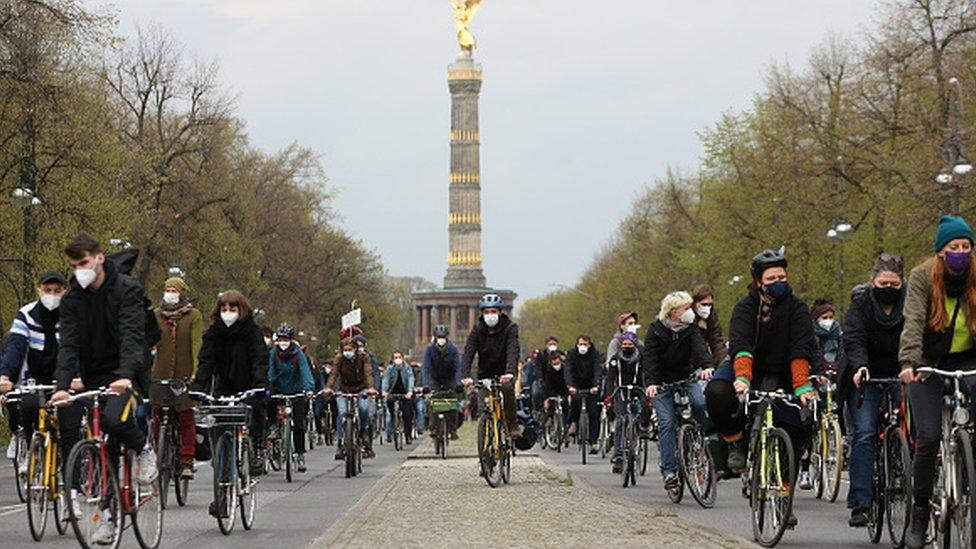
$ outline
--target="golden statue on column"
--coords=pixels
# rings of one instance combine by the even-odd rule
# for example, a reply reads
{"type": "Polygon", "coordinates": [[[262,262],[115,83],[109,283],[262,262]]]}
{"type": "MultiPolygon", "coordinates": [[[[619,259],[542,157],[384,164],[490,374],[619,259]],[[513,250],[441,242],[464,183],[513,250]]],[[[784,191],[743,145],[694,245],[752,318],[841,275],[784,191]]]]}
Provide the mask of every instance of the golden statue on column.
{"type": "Polygon", "coordinates": [[[471,56],[476,46],[476,42],[475,38],[469,29],[469,25],[480,5],[483,0],[450,0],[451,4],[455,11],[455,23],[457,31],[457,38],[462,52],[468,56],[471,56]]]}

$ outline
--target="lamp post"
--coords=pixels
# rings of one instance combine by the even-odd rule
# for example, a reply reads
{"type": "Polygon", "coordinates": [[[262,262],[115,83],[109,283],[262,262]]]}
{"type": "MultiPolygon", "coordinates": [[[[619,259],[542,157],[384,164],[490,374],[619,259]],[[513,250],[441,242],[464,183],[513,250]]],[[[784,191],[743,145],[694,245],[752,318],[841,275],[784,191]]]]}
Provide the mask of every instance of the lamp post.
{"type": "Polygon", "coordinates": [[[955,215],[959,215],[960,209],[960,202],[963,178],[973,171],[973,167],[967,157],[959,130],[959,104],[961,92],[961,84],[957,78],[950,78],[949,83],[948,97],[949,105],[946,137],[943,142],[943,170],[937,175],[935,179],[942,189],[950,194],[949,212],[955,215]]]}
{"type": "Polygon", "coordinates": [[[21,265],[22,284],[24,293],[22,297],[25,299],[31,292],[32,285],[31,274],[33,251],[36,240],[37,230],[30,211],[32,207],[42,204],[42,200],[37,196],[34,187],[34,178],[31,170],[21,172],[21,186],[16,188],[11,192],[11,196],[22,203],[22,214],[23,248],[22,257],[18,260],[21,265]]]}
{"type": "MultiPolygon", "coordinates": [[[[835,244],[837,255],[837,296],[840,297],[844,295],[844,267],[842,243],[854,232],[854,228],[849,222],[840,217],[826,233],[827,238],[835,244]]],[[[838,305],[842,301],[838,299],[837,301],[838,305]]]]}

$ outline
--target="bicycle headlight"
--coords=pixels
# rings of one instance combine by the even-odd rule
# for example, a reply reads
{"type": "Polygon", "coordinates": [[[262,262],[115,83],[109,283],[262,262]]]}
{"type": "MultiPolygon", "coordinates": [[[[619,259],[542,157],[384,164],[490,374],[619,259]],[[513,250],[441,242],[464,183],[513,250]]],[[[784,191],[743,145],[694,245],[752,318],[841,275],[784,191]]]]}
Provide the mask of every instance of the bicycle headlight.
{"type": "Polygon", "coordinates": [[[970,415],[968,409],[961,407],[954,409],[953,416],[953,420],[956,425],[963,426],[967,425],[969,421],[970,415]]]}
{"type": "Polygon", "coordinates": [[[214,416],[210,415],[204,415],[199,420],[199,424],[203,427],[208,429],[213,427],[216,423],[214,416]]]}
{"type": "Polygon", "coordinates": [[[692,412],[689,408],[685,407],[687,408],[682,409],[681,414],[682,418],[685,420],[690,420],[692,416],[692,412]]]}
{"type": "Polygon", "coordinates": [[[292,409],[290,406],[286,406],[288,407],[285,407],[285,411],[286,415],[290,415],[292,413],[292,409]]]}

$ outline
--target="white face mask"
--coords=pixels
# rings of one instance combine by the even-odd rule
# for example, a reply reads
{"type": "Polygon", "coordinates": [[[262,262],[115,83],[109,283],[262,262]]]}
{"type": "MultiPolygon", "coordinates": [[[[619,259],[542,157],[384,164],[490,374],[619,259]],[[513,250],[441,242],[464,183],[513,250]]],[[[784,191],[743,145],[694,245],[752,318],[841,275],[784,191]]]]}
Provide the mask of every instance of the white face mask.
{"type": "Polygon", "coordinates": [[[558,364],[553,364],[552,367],[555,371],[560,371],[562,367],[562,364],[560,363],[558,364]]]}
{"type": "Polygon", "coordinates": [[[355,355],[355,351],[345,351],[344,350],[343,355],[347,360],[349,360],[353,359],[355,355]]]}
{"type": "Polygon", "coordinates": [[[499,321],[499,314],[486,314],[483,316],[485,324],[489,327],[493,327],[497,325],[499,321]]]}
{"type": "Polygon", "coordinates": [[[818,319],[818,325],[823,329],[829,331],[832,327],[834,323],[834,319],[818,319]]]}
{"type": "Polygon", "coordinates": [[[269,346],[273,343],[272,342],[271,338],[268,337],[264,337],[265,347],[269,346]]]}
{"type": "Polygon", "coordinates": [[[75,269],[75,277],[81,287],[85,289],[97,279],[97,272],[95,269],[88,268],[84,269],[75,269]]]}
{"type": "Polygon", "coordinates": [[[56,310],[59,306],[61,299],[61,295],[47,294],[43,294],[40,298],[41,303],[47,310],[52,311],[56,310]]]}
{"type": "Polygon", "coordinates": [[[180,294],[177,292],[170,292],[168,291],[163,293],[163,302],[170,305],[174,305],[180,302],[180,294]]]}
{"type": "Polygon", "coordinates": [[[703,319],[708,319],[710,315],[712,310],[712,306],[697,306],[697,315],[703,319]]]}
{"type": "Polygon", "coordinates": [[[629,325],[626,327],[626,331],[632,333],[637,334],[640,327],[640,325],[638,324],[631,324],[633,325],[629,325]]]}
{"type": "Polygon", "coordinates": [[[586,345],[578,345],[577,349],[579,353],[579,354],[584,355],[588,353],[589,347],[586,345]]]}
{"type": "Polygon", "coordinates": [[[558,346],[554,344],[551,344],[547,346],[548,351],[551,352],[555,352],[558,348],[558,346]]]}
{"type": "Polygon", "coordinates": [[[397,358],[393,360],[395,366],[401,366],[403,363],[403,359],[399,358],[397,358]]]}
{"type": "Polygon", "coordinates": [[[442,347],[446,346],[447,340],[448,339],[442,338],[437,338],[436,340],[436,344],[441,347],[442,347]]]}
{"type": "Polygon", "coordinates": [[[680,321],[685,324],[689,325],[693,323],[695,319],[695,313],[689,308],[684,311],[680,317],[680,321]]]}
{"type": "Polygon", "coordinates": [[[277,346],[283,351],[287,350],[291,345],[291,341],[279,341],[278,343],[277,341],[277,346]]]}
{"type": "Polygon", "coordinates": [[[232,311],[224,311],[220,313],[220,317],[224,324],[229,327],[235,323],[239,318],[239,313],[232,311]]]}

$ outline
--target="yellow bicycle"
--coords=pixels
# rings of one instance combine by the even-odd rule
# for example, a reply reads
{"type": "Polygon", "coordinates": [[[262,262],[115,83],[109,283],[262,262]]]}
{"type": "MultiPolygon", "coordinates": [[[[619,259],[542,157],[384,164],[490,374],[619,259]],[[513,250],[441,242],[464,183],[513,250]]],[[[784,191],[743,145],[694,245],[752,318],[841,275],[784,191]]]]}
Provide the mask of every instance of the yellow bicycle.
{"type": "Polygon", "coordinates": [[[844,449],[837,404],[834,398],[837,385],[830,371],[822,375],[828,378],[823,384],[820,376],[810,376],[810,380],[818,385],[821,399],[814,399],[813,412],[815,427],[810,451],[809,472],[816,496],[833,503],[839,494],[844,463],[844,449]]]}
{"type": "Polygon", "coordinates": [[[67,530],[68,518],[60,468],[59,450],[60,442],[57,409],[46,404],[46,396],[57,388],[53,385],[44,385],[28,384],[9,394],[32,395],[36,397],[39,408],[37,427],[29,443],[27,474],[28,483],[27,498],[28,523],[33,539],[38,542],[42,540],[46,528],[49,504],[53,510],[55,518],[55,525],[59,535],[64,535],[67,530]]]}
{"type": "Polygon", "coordinates": [[[501,392],[501,383],[495,379],[486,379],[478,381],[485,393],[484,402],[478,428],[478,453],[482,475],[490,487],[496,487],[503,483],[509,483],[511,474],[511,462],[512,450],[511,435],[505,420],[503,405],[503,396],[501,392]]]}

